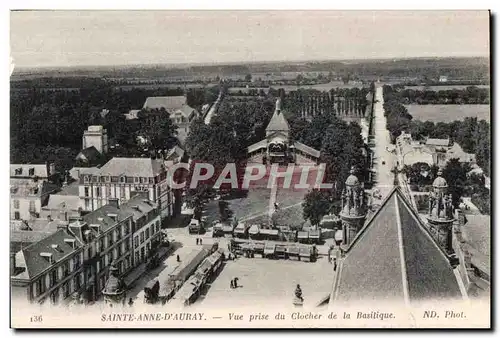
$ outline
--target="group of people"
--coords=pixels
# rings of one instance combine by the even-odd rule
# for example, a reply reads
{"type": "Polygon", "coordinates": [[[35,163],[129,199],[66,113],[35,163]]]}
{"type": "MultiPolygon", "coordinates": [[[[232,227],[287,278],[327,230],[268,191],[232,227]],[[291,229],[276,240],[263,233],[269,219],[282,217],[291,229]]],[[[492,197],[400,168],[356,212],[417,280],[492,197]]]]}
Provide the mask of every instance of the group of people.
{"type": "Polygon", "coordinates": [[[230,283],[230,288],[233,289],[238,288],[238,282],[239,278],[237,277],[236,277],[232,279],[230,283]]]}
{"type": "Polygon", "coordinates": [[[196,245],[202,245],[202,239],[200,238],[196,238],[196,245]]]}

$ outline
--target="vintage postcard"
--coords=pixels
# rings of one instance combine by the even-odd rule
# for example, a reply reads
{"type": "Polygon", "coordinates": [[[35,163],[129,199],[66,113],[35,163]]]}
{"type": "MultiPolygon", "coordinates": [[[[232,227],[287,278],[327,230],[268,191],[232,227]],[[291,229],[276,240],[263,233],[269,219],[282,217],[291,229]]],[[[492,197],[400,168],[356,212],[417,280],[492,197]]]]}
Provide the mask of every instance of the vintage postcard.
{"type": "Polygon", "coordinates": [[[10,12],[11,62],[10,87],[10,252],[11,327],[22,328],[490,328],[491,131],[490,88],[490,11],[332,11],[58,10],[14,10],[10,12]]]}

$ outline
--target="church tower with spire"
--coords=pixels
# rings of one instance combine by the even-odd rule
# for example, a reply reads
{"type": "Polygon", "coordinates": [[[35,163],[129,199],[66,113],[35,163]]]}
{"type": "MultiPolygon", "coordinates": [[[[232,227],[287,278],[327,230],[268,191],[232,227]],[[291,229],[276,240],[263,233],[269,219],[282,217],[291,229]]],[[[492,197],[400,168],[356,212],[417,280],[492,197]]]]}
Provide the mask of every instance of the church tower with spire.
{"type": "Polygon", "coordinates": [[[367,215],[367,211],[364,188],[357,177],[355,167],[351,167],[350,175],[345,182],[345,187],[342,193],[342,209],[339,215],[342,221],[343,241],[344,245],[350,245],[352,241],[358,232],[363,226],[367,215]]]}
{"type": "Polygon", "coordinates": [[[452,237],[453,233],[453,222],[455,221],[453,214],[452,198],[451,194],[447,194],[448,186],[447,181],[442,176],[442,170],[439,169],[436,178],[433,183],[432,188],[433,189],[429,196],[429,206],[427,219],[431,233],[432,233],[437,241],[448,254],[453,254],[454,250],[453,249],[452,237]]]}

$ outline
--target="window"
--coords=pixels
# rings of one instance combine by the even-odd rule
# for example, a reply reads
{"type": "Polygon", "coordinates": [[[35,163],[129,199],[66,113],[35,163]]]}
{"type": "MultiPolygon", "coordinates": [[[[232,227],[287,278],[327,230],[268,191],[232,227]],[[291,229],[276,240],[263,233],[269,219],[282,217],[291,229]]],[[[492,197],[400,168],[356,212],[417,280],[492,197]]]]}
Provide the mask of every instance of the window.
{"type": "Polygon", "coordinates": [[[125,241],[125,252],[128,252],[130,249],[130,243],[127,239],[127,241],[125,241]]]}
{"type": "Polygon", "coordinates": [[[135,254],[135,259],[136,265],[140,260],[139,254],[137,251],[135,254]]]}
{"type": "Polygon", "coordinates": [[[99,251],[102,251],[100,252],[104,251],[105,243],[104,238],[101,238],[99,241],[99,251]]]}
{"type": "Polygon", "coordinates": [[[19,169],[15,169],[15,175],[22,175],[23,168],[22,170],[22,168],[17,168],[19,169]]]}
{"type": "Polygon", "coordinates": [[[116,240],[119,241],[121,236],[120,237],[120,233],[119,230],[115,230],[114,233],[116,240]]]}
{"type": "Polygon", "coordinates": [[[110,177],[109,175],[105,177],[105,181],[107,182],[111,182],[111,175],[110,177]]]}
{"type": "Polygon", "coordinates": [[[29,168],[29,176],[34,176],[35,175],[35,171],[34,168],[29,168]]]}
{"type": "Polygon", "coordinates": [[[140,178],[138,177],[134,177],[134,183],[139,183],[140,182],[140,178]]]}
{"type": "Polygon", "coordinates": [[[137,248],[139,245],[139,237],[135,237],[134,240],[134,248],[137,248]]]}
{"type": "Polygon", "coordinates": [[[84,176],[84,182],[89,182],[89,176],[85,175],[84,176]]]}
{"type": "Polygon", "coordinates": [[[140,242],[141,244],[144,243],[144,232],[141,232],[140,235],[140,242]]]}
{"type": "Polygon", "coordinates": [[[151,224],[150,227],[150,233],[152,237],[154,233],[154,224],[151,224]]]}
{"type": "Polygon", "coordinates": [[[105,257],[103,256],[101,256],[99,260],[100,264],[100,268],[101,270],[106,266],[105,261],[105,257]]]}
{"type": "Polygon", "coordinates": [[[81,285],[81,276],[79,272],[75,277],[74,280],[74,285],[75,287],[74,286],[75,291],[80,289],[81,285]]]}
{"type": "Polygon", "coordinates": [[[89,259],[92,258],[93,254],[93,251],[91,246],[90,246],[87,251],[87,254],[89,259]]]}
{"type": "Polygon", "coordinates": [[[145,231],[145,233],[146,241],[150,236],[150,232],[148,227],[145,231]]]}
{"type": "Polygon", "coordinates": [[[50,288],[54,286],[56,284],[58,277],[57,269],[55,269],[51,271],[49,275],[50,277],[50,288]]]}
{"type": "Polygon", "coordinates": [[[29,211],[31,212],[35,212],[36,210],[35,201],[29,201],[29,211]]]}
{"type": "Polygon", "coordinates": [[[19,200],[15,200],[14,199],[13,204],[14,209],[19,209],[19,204],[20,204],[19,200]]]}
{"type": "Polygon", "coordinates": [[[108,184],[108,186],[106,186],[106,195],[108,198],[112,196],[111,192],[111,188],[108,184]]]}
{"type": "Polygon", "coordinates": [[[119,246],[118,245],[117,252],[118,257],[120,257],[122,254],[122,248],[123,247],[119,246]]]}
{"type": "Polygon", "coordinates": [[[113,235],[111,234],[107,237],[108,239],[108,245],[110,246],[112,245],[114,241],[113,240],[113,235]]]}
{"type": "Polygon", "coordinates": [[[63,276],[65,277],[69,275],[70,271],[70,266],[69,261],[66,261],[63,266],[63,276]]]}
{"type": "Polygon", "coordinates": [[[84,195],[85,197],[89,197],[89,187],[85,187],[84,190],[84,195]]]}
{"type": "Polygon", "coordinates": [[[128,235],[130,233],[130,229],[129,224],[125,224],[123,227],[123,230],[124,236],[128,235]]]}
{"type": "Polygon", "coordinates": [[[126,197],[125,187],[123,186],[121,186],[120,189],[120,195],[121,199],[125,199],[126,197]]]}
{"type": "Polygon", "coordinates": [[[120,178],[120,182],[123,183],[127,182],[126,181],[126,177],[125,176],[121,176],[120,178]]]}
{"type": "Polygon", "coordinates": [[[65,282],[63,286],[63,292],[64,298],[67,298],[69,296],[70,292],[70,284],[69,282],[65,282]]]}
{"type": "Polygon", "coordinates": [[[74,270],[76,270],[80,267],[81,263],[80,255],[79,254],[73,257],[73,264],[74,270]]]}
{"type": "Polygon", "coordinates": [[[156,231],[158,232],[160,229],[160,223],[158,220],[156,223],[156,231]]]}
{"type": "Polygon", "coordinates": [[[53,304],[56,304],[58,302],[59,298],[59,289],[57,289],[53,291],[50,296],[50,299],[53,304]]]}
{"type": "Polygon", "coordinates": [[[19,220],[20,218],[20,213],[17,211],[15,211],[14,214],[14,218],[15,220],[19,220]]]}
{"type": "Polygon", "coordinates": [[[38,296],[42,294],[46,291],[45,276],[43,276],[38,280],[37,281],[35,286],[36,290],[36,296],[38,296]]]}
{"type": "Polygon", "coordinates": [[[101,194],[100,193],[101,188],[100,187],[96,187],[96,197],[100,197],[101,194]]]}

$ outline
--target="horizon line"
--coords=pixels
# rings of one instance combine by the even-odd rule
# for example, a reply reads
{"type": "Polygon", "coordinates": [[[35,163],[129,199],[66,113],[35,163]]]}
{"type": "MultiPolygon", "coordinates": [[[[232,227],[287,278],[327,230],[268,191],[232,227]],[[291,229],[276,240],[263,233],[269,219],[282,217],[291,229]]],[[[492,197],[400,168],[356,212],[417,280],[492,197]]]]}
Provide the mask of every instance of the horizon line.
{"type": "Polygon", "coordinates": [[[164,62],[162,63],[145,63],[123,64],[108,65],[104,64],[70,65],[36,66],[15,66],[15,59],[12,59],[14,66],[14,73],[18,70],[24,71],[43,70],[65,70],[63,71],[82,69],[90,67],[103,68],[120,68],[127,67],[131,68],[138,67],[169,66],[172,68],[181,68],[193,66],[219,66],[242,65],[255,65],[262,64],[285,63],[307,63],[316,62],[320,63],[337,62],[368,61],[372,62],[383,61],[394,61],[413,60],[418,59],[422,60],[427,59],[462,59],[485,58],[489,59],[491,55],[464,55],[460,56],[454,55],[430,56],[429,55],[413,56],[389,57],[375,57],[353,58],[331,59],[301,59],[279,60],[245,61],[246,60],[236,61],[214,62],[195,62],[173,63],[164,62]]]}

